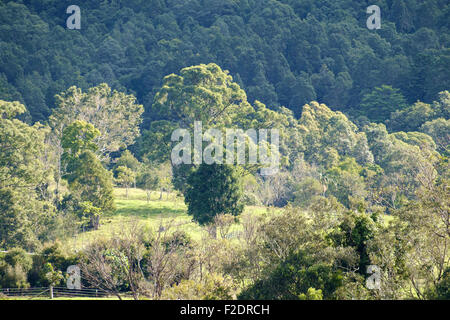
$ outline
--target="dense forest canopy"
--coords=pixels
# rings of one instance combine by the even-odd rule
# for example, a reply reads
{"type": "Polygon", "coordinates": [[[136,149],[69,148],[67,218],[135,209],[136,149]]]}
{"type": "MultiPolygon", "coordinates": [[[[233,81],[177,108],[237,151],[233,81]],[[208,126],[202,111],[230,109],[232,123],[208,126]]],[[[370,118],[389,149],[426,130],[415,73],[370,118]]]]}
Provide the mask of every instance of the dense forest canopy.
{"type": "MultiPolygon", "coordinates": [[[[11,1],[1,0],[0,8],[0,98],[8,101],[19,100],[27,106],[32,121],[45,120],[55,106],[54,95],[73,85],[86,90],[105,81],[114,89],[134,94],[146,110],[144,127],[148,128],[155,115],[149,110],[163,77],[188,66],[213,62],[228,70],[238,84],[246,91],[249,101],[259,100],[273,110],[285,105],[299,118],[303,104],[316,100],[353,116],[370,115],[362,106],[365,96],[375,88],[384,85],[391,86],[410,104],[418,100],[429,103],[437,99],[437,94],[450,87],[448,72],[450,68],[450,6],[447,0],[385,0],[381,1],[287,0],[180,0],[84,1],[81,5],[81,30],[66,30],[66,9],[72,2],[59,0],[33,1],[11,1]],[[381,8],[382,26],[381,30],[368,30],[366,26],[366,8],[374,3],[381,8]]],[[[386,113],[372,120],[383,121],[390,115],[386,113]]]]}

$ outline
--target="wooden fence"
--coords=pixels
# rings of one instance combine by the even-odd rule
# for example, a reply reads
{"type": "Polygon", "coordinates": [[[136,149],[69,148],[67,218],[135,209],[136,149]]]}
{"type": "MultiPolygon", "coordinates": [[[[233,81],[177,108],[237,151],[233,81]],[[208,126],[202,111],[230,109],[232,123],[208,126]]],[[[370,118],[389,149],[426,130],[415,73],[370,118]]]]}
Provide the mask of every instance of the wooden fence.
{"type": "MultiPolygon", "coordinates": [[[[78,297],[82,298],[95,297],[105,297],[109,295],[108,293],[100,289],[91,288],[75,289],[70,289],[63,287],[53,287],[53,298],[62,297],[78,297]]],[[[15,297],[20,297],[20,296],[33,298],[34,297],[50,297],[50,287],[33,287],[31,288],[6,288],[0,289],[0,293],[5,295],[15,297]]]]}

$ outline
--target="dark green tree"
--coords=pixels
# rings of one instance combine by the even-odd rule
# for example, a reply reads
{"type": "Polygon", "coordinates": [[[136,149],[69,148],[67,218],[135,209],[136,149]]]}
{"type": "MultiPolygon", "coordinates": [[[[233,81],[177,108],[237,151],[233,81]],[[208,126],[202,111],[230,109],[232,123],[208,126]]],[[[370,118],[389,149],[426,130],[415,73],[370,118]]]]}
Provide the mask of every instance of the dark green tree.
{"type": "Polygon", "coordinates": [[[201,164],[188,178],[188,187],[185,193],[185,201],[188,206],[188,214],[192,215],[195,221],[202,225],[211,223],[216,215],[223,214],[230,214],[236,216],[242,212],[244,207],[241,201],[242,193],[242,188],[240,178],[236,169],[230,165],[213,164],[209,165],[205,164],[201,164]]]}
{"type": "MultiPolygon", "coordinates": [[[[77,158],[68,165],[66,178],[69,184],[69,188],[74,195],[83,202],[88,201],[96,208],[100,209],[101,213],[109,213],[115,209],[114,199],[113,195],[112,176],[103,166],[100,161],[92,151],[83,151],[77,158]]],[[[96,214],[90,218],[90,227],[97,229],[99,228],[100,215],[96,214]]],[[[97,210],[89,210],[89,212],[97,212],[97,210]]]]}
{"type": "Polygon", "coordinates": [[[382,122],[389,119],[391,113],[395,111],[404,109],[406,106],[406,101],[405,99],[398,89],[395,89],[390,86],[382,85],[381,87],[377,87],[369,93],[363,96],[361,103],[361,112],[365,115],[371,120],[377,122],[382,122]]]}
{"type": "Polygon", "coordinates": [[[330,238],[336,246],[353,247],[359,255],[359,262],[358,264],[359,268],[358,272],[364,276],[366,273],[366,267],[371,264],[368,252],[368,241],[374,238],[377,231],[376,219],[376,215],[372,216],[366,213],[358,213],[348,212],[344,217],[344,221],[330,234],[330,238]]]}

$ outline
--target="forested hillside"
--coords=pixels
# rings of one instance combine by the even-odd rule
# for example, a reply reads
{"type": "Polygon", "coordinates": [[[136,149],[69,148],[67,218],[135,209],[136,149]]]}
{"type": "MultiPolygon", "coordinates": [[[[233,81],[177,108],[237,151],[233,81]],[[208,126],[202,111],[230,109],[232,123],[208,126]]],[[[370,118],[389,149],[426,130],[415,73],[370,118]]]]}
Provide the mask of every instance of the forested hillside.
{"type": "MultiPolygon", "coordinates": [[[[11,1],[1,0],[0,8],[0,99],[20,101],[26,105],[33,121],[47,119],[55,105],[54,95],[74,85],[84,89],[106,82],[113,88],[134,94],[146,109],[144,127],[148,128],[150,120],[156,116],[149,111],[155,93],[165,75],[176,72],[187,66],[213,62],[228,70],[238,84],[246,91],[249,101],[259,100],[272,109],[282,106],[289,108],[299,118],[303,104],[315,100],[355,117],[362,115],[371,117],[370,108],[364,108],[364,96],[382,85],[393,86],[409,105],[418,100],[429,103],[437,99],[437,93],[450,87],[448,72],[450,68],[450,7],[447,0],[394,0],[372,1],[350,0],[280,0],[175,0],[83,1],[81,5],[81,30],[67,30],[64,25],[68,16],[64,11],[73,2],[62,0],[31,1],[11,1]],[[382,29],[374,31],[366,29],[366,7],[373,4],[380,5],[382,16],[382,29]]],[[[383,121],[390,116],[385,112],[381,118],[375,116],[372,120],[383,121]]],[[[402,108],[403,104],[391,108],[402,108]]]]}

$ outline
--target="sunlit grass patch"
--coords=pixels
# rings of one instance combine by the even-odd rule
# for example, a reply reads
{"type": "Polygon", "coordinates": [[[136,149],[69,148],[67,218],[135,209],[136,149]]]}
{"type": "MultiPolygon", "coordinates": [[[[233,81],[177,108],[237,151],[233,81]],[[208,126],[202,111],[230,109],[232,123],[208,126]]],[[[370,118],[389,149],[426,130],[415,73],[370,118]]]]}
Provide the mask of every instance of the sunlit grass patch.
{"type": "MultiPolygon", "coordinates": [[[[192,220],[192,217],[187,214],[187,208],[182,198],[177,196],[173,193],[169,194],[163,193],[161,201],[161,193],[156,191],[151,191],[151,196],[148,202],[146,190],[131,188],[128,191],[128,200],[126,197],[126,190],[123,188],[114,188],[116,210],[114,213],[102,217],[99,230],[93,230],[84,232],[80,232],[77,236],[65,240],[64,244],[67,249],[77,251],[84,247],[93,241],[99,239],[109,239],[119,232],[128,225],[137,222],[154,230],[158,229],[160,225],[166,225],[170,223],[173,228],[185,232],[194,240],[199,240],[208,233],[207,231],[192,220]]],[[[242,215],[248,214],[255,215],[269,215],[277,212],[281,212],[282,209],[278,209],[259,206],[247,206],[242,215]]],[[[230,227],[230,232],[237,233],[243,230],[241,223],[236,223],[230,227]]]]}

